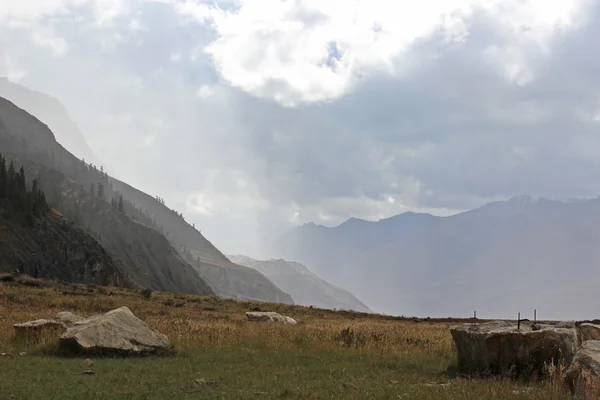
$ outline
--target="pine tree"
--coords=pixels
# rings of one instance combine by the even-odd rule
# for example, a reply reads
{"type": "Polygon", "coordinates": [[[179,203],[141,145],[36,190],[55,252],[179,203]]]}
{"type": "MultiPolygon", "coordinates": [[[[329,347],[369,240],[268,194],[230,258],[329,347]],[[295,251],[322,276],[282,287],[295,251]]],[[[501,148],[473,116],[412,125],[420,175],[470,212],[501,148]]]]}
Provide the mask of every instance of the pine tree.
{"type": "Polygon", "coordinates": [[[102,183],[98,183],[97,188],[97,197],[102,198],[104,198],[104,185],[102,183]]]}
{"type": "Polygon", "coordinates": [[[118,211],[123,212],[124,212],[123,196],[121,195],[120,194],[118,206],[118,211]]]}
{"type": "Polygon", "coordinates": [[[6,197],[7,193],[7,171],[6,166],[5,159],[0,153],[0,199],[2,199],[6,197]]]}

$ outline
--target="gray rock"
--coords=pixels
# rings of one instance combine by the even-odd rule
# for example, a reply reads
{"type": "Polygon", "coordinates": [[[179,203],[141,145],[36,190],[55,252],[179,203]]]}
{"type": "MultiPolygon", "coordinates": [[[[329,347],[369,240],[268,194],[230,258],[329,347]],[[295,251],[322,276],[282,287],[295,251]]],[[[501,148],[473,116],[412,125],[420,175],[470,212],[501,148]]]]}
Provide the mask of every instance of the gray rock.
{"type": "Polygon", "coordinates": [[[56,315],[55,319],[62,324],[64,328],[69,328],[79,322],[83,321],[85,319],[84,318],[70,312],[60,312],[56,315]]]}
{"type": "Polygon", "coordinates": [[[564,360],[567,364],[571,363],[578,347],[576,329],[558,328],[547,325],[540,325],[538,330],[532,330],[531,324],[522,324],[518,331],[516,323],[505,321],[494,321],[480,324],[466,324],[452,328],[451,332],[458,354],[459,367],[464,373],[476,372],[507,375],[526,375],[535,371],[544,373],[544,364],[564,360]]]}
{"type": "Polygon", "coordinates": [[[578,339],[580,346],[584,342],[591,340],[600,340],[600,326],[595,324],[587,323],[583,323],[577,327],[578,339]]]}
{"type": "Polygon", "coordinates": [[[565,383],[571,392],[579,395],[583,398],[598,398],[600,395],[600,341],[592,340],[588,340],[583,343],[565,374],[565,383]]]}
{"type": "Polygon", "coordinates": [[[278,323],[292,325],[296,325],[297,323],[295,320],[289,317],[281,315],[275,312],[246,312],[246,315],[249,321],[256,322],[278,323]]]}
{"type": "Polygon", "coordinates": [[[121,307],[105,314],[89,318],[78,323],[67,329],[60,339],[60,346],[69,352],[98,353],[125,353],[130,354],[153,353],[169,350],[169,341],[166,336],[151,329],[141,320],[134,315],[128,307],[121,307]]]}

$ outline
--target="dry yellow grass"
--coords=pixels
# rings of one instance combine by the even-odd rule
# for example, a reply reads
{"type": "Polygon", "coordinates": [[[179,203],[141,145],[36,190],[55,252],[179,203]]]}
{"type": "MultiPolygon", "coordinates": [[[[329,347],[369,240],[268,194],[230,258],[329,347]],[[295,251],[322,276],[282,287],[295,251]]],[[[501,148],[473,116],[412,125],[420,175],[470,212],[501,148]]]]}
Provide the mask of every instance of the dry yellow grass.
{"type": "Polygon", "coordinates": [[[149,298],[130,290],[56,283],[19,278],[21,282],[5,283],[0,289],[0,352],[29,351],[56,341],[58,337],[46,337],[36,344],[15,342],[13,324],[39,318],[49,318],[62,310],[88,316],[126,305],[153,328],[167,335],[181,355],[172,359],[139,359],[127,362],[115,358],[97,361],[103,369],[94,380],[69,375],[72,367],[76,369],[77,361],[57,359],[49,356],[28,356],[10,361],[0,357],[0,382],[10,382],[10,386],[0,384],[0,398],[34,398],[41,393],[48,398],[138,398],[142,399],[183,398],[362,398],[523,398],[556,399],[569,398],[564,390],[552,382],[542,382],[529,386],[522,383],[502,380],[473,380],[460,378],[454,373],[455,353],[449,330],[450,322],[421,321],[347,312],[338,312],[287,305],[246,302],[178,294],[155,293],[149,298]],[[245,311],[275,311],[298,320],[297,326],[252,323],[246,320],[245,311]],[[43,386],[52,385],[52,377],[58,365],[71,381],[64,390],[49,392],[43,386]],[[32,378],[28,375],[44,377],[39,386],[28,387],[32,378]],[[20,369],[2,368],[12,363],[19,363],[20,369]],[[214,385],[203,385],[207,378],[216,381],[214,385]]]}

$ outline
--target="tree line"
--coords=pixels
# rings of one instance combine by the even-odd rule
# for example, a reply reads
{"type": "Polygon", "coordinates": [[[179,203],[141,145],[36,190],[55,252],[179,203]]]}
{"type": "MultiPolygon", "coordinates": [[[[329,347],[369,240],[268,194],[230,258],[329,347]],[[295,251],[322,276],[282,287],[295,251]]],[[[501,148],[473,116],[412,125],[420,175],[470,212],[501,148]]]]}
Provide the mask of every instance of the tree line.
{"type": "Polygon", "coordinates": [[[7,164],[5,157],[0,152],[0,200],[4,206],[8,206],[10,212],[18,215],[22,215],[26,217],[28,222],[33,223],[34,218],[38,218],[46,214],[50,210],[44,192],[39,188],[38,181],[34,179],[30,189],[27,187],[25,171],[22,165],[17,172],[13,161],[7,164]]]}

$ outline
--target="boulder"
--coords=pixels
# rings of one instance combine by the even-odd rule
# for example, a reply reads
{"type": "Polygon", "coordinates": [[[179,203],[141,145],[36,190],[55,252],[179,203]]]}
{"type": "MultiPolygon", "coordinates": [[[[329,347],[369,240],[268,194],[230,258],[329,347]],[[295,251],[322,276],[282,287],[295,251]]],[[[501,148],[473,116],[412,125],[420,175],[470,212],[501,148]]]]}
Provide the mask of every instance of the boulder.
{"type": "Polygon", "coordinates": [[[575,356],[570,366],[565,373],[564,379],[567,386],[573,395],[579,395],[583,398],[596,398],[600,397],[600,341],[593,340],[583,341],[581,348],[575,356]]]}
{"type": "Polygon", "coordinates": [[[567,365],[571,363],[578,347],[576,330],[569,328],[559,328],[549,325],[538,324],[532,329],[532,323],[522,323],[519,330],[517,324],[509,321],[493,321],[479,324],[466,324],[452,328],[451,333],[457,349],[459,368],[466,373],[477,372],[501,375],[523,376],[534,372],[543,373],[545,364],[563,360],[567,365]]]}
{"type": "Polygon", "coordinates": [[[38,339],[44,335],[48,335],[57,334],[63,330],[61,323],[57,321],[48,319],[39,319],[23,323],[13,325],[17,339],[24,340],[29,340],[38,339]]]}
{"type": "Polygon", "coordinates": [[[121,307],[107,313],[89,318],[79,322],[67,329],[60,339],[60,347],[67,352],[108,354],[112,353],[125,354],[147,354],[168,351],[170,342],[166,336],[151,329],[141,320],[134,315],[128,307],[121,307]]]}
{"type": "Polygon", "coordinates": [[[584,323],[579,325],[577,329],[578,335],[578,339],[580,346],[584,342],[591,340],[600,340],[600,325],[597,325],[589,323],[584,323]]]}
{"type": "Polygon", "coordinates": [[[557,322],[554,326],[557,328],[575,328],[576,326],[576,322],[574,321],[559,321],[561,322],[557,322]]]}
{"type": "Polygon", "coordinates": [[[278,323],[282,324],[295,325],[298,323],[295,320],[289,317],[281,315],[275,312],[246,312],[246,314],[248,321],[257,322],[278,323]]]}
{"type": "Polygon", "coordinates": [[[69,328],[79,322],[83,321],[85,319],[84,318],[70,312],[59,312],[55,317],[56,320],[62,324],[62,325],[65,329],[69,328]]]}

